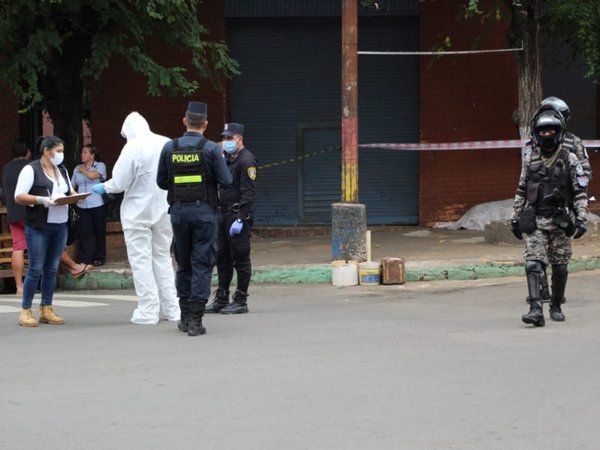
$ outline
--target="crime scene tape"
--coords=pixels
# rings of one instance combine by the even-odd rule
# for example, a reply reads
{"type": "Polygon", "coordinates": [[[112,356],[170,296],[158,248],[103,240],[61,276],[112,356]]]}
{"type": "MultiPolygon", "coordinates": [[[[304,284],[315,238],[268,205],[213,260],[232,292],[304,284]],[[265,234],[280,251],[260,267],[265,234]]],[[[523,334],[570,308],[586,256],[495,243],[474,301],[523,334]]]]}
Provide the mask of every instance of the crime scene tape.
{"type": "Polygon", "coordinates": [[[263,170],[266,168],[274,167],[282,165],[317,156],[322,155],[341,148],[340,144],[323,150],[317,151],[310,153],[297,157],[284,160],[263,165],[259,165],[258,168],[259,170],[263,170]]]}
{"type": "MultiPolygon", "coordinates": [[[[496,140],[494,141],[476,141],[464,142],[442,143],[383,143],[359,144],[359,148],[411,151],[452,150],[498,149],[501,148],[521,148],[525,145],[526,141],[518,140],[496,140]]],[[[325,154],[335,150],[339,150],[341,146],[337,145],[326,149],[300,156],[258,166],[258,170],[274,167],[325,154]]],[[[582,140],[583,143],[586,148],[600,148],[600,140],[582,140]]]]}
{"type": "MultiPolygon", "coordinates": [[[[495,141],[476,141],[464,142],[442,143],[384,143],[360,144],[359,147],[364,148],[375,148],[393,150],[418,151],[443,150],[460,150],[483,149],[514,148],[521,148],[525,145],[526,141],[518,140],[497,140],[495,141]]],[[[600,148],[600,140],[583,140],[583,145],[587,148],[600,148]]]]}

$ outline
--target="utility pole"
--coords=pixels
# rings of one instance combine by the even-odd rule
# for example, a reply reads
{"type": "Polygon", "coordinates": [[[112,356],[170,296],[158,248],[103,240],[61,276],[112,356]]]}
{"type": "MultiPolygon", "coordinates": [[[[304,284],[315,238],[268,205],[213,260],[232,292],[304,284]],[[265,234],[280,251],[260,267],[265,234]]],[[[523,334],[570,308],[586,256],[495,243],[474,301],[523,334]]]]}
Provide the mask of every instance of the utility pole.
{"type": "Polygon", "coordinates": [[[366,259],[366,207],[358,202],[358,57],[358,0],[342,0],[342,34],[341,38],[342,44],[342,74],[341,85],[342,113],[341,122],[342,152],[341,156],[342,170],[341,190],[342,194],[341,202],[332,204],[332,251],[334,259],[339,259],[363,261],[366,259]]]}
{"type": "Polygon", "coordinates": [[[358,50],[357,46],[358,38],[358,0],[342,0],[342,136],[342,201],[357,203],[358,199],[358,75],[358,50]]]}

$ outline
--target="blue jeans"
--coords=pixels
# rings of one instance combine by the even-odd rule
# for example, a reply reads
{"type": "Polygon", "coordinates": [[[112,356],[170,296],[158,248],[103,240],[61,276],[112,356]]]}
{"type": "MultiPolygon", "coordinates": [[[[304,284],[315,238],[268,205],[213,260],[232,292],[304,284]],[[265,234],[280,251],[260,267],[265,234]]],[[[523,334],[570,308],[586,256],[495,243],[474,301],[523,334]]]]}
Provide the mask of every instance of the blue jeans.
{"type": "Polygon", "coordinates": [[[67,234],[67,223],[57,224],[49,223],[42,229],[33,228],[29,226],[25,225],[25,236],[27,244],[28,258],[28,268],[23,287],[22,308],[27,309],[31,308],[34,296],[41,278],[41,292],[42,296],[41,301],[41,305],[51,305],[56,285],[56,276],[59,263],[66,244],[67,234]]]}

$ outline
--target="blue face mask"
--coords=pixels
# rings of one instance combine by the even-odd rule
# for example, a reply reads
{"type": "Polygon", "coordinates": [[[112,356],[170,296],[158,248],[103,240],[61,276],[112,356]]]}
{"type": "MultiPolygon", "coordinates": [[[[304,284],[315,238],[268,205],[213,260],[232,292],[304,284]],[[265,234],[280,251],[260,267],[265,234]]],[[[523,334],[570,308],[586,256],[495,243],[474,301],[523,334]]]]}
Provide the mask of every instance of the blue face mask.
{"type": "Polygon", "coordinates": [[[234,152],[236,149],[237,145],[235,141],[231,140],[224,140],[222,146],[223,144],[223,149],[226,153],[230,154],[234,152]]]}

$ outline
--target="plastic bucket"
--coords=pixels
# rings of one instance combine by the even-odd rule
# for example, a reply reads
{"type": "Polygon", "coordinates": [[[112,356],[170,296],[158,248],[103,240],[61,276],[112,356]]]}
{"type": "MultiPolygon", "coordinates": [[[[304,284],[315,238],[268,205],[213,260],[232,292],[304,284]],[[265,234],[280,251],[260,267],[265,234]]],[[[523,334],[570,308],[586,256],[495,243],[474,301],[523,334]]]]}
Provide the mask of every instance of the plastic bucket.
{"type": "Polygon", "coordinates": [[[332,263],[332,284],[339,287],[348,286],[356,286],[358,283],[358,265],[356,261],[334,260],[332,263]]]}
{"type": "Polygon", "coordinates": [[[363,262],[358,265],[359,281],[360,285],[379,285],[381,277],[380,272],[380,262],[363,262]]]}

